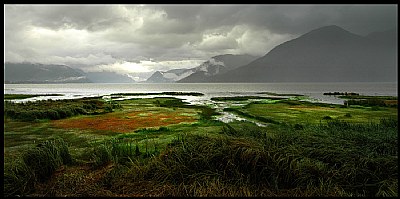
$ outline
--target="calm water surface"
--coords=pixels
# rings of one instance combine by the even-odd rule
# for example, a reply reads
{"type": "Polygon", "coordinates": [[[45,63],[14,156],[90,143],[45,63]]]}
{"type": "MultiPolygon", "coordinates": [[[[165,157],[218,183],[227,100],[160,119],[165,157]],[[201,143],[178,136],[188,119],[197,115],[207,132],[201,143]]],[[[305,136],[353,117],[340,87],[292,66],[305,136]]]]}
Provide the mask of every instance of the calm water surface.
{"type": "Polygon", "coordinates": [[[105,84],[94,83],[58,84],[4,84],[4,94],[62,94],[65,96],[58,96],[35,98],[36,99],[46,99],[50,98],[54,99],[77,98],[87,96],[97,96],[108,95],[114,93],[153,93],[170,91],[179,92],[199,92],[205,94],[205,96],[197,97],[193,97],[188,101],[205,100],[212,98],[210,97],[222,96],[255,95],[259,92],[267,92],[284,93],[301,94],[306,95],[318,101],[330,103],[342,103],[342,100],[332,96],[324,96],[323,92],[355,92],[364,95],[378,95],[397,96],[397,83],[372,83],[181,83],[159,84],[133,83],[127,83],[115,84],[111,83],[105,84]]]}

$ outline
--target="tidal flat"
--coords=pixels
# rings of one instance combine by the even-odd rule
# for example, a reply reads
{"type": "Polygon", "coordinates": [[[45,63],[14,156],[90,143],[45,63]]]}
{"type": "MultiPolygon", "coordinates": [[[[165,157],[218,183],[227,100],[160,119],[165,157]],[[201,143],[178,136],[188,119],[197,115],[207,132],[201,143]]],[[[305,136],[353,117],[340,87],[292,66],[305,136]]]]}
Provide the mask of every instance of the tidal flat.
{"type": "MultiPolygon", "coordinates": [[[[370,103],[339,105],[307,102],[302,97],[279,94],[276,98],[260,97],[248,97],[214,98],[218,102],[230,102],[225,108],[217,110],[212,105],[192,105],[173,97],[135,98],[118,101],[101,98],[91,98],[23,103],[6,103],[4,108],[4,196],[60,196],[83,197],[92,196],[131,197],[154,196],[262,196],[266,197],[281,196],[345,196],[349,197],[398,196],[398,118],[397,97],[395,103],[370,103]],[[222,122],[218,120],[225,111],[245,119],[241,121],[222,122]],[[260,127],[257,123],[266,124],[260,127]]],[[[388,100],[377,97],[375,101],[388,100]]]]}

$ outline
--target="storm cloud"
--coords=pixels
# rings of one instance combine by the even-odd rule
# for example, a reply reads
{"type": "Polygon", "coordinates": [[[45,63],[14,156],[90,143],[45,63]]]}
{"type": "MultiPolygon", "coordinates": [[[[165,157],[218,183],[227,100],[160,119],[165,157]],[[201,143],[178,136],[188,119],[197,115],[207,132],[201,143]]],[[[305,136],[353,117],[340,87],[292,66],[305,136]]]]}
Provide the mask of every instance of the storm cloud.
{"type": "Polygon", "coordinates": [[[171,68],[187,68],[194,67],[213,56],[224,54],[247,54],[259,56],[264,55],[273,48],[281,43],[297,37],[313,29],[328,25],[338,25],[351,32],[361,35],[366,35],[372,32],[389,30],[397,27],[397,5],[208,5],[203,5],[5,5],[5,62],[28,62],[48,64],[64,64],[80,68],[87,71],[108,70],[123,73],[150,73],[156,70],[167,70],[171,68]]]}

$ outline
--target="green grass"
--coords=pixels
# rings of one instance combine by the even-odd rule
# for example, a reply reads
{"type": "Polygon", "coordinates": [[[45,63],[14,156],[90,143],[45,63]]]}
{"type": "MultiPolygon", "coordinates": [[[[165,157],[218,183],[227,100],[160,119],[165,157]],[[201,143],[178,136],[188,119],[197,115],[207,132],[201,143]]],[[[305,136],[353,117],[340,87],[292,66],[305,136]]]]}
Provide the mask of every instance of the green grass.
{"type": "MultiPolygon", "coordinates": [[[[52,186],[60,187],[53,196],[67,195],[72,196],[91,194],[102,196],[122,195],[127,196],[149,195],[156,196],[274,196],[346,196],[397,196],[397,143],[397,120],[385,120],[375,124],[352,124],[335,121],[322,125],[306,125],[303,130],[296,130],[292,126],[282,125],[261,128],[249,123],[233,123],[212,134],[185,133],[175,137],[165,146],[147,153],[140,147],[141,156],[136,154],[136,143],[112,139],[94,148],[92,162],[94,167],[85,174],[65,173],[62,177],[63,181],[56,179],[52,186]],[[103,175],[96,177],[97,181],[86,185],[87,189],[76,188],[80,192],[72,191],[74,184],[62,188],[58,183],[73,182],[99,173],[103,175]]],[[[142,130],[141,133],[152,133],[170,131],[166,129],[142,130]]],[[[149,144],[148,150],[154,146],[149,144]]]]}
{"type": "Polygon", "coordinates": [[[310,123],[317,124],[325,121],[328,117],[345,121],[358,123],[379,122],[380,119],[386,117],[397,117],[397,108],[381,107],[378,109],[370,107],[346,107],[339,105],[327,105],[315,104],[307,102],[287,101],[283,101],[275,103],[251,103],[245,107],[234,109],[226,109],[227,111],[231,111],[243,116],[257,119],[261,121],[268,122],[268,120],[272,120],[278,123],[286,123],[295,124],[310,123]]]}
{"type": "MultiPolygon", "coordinates": [[[[5,196],[70,196],[74,197],[101,196],[115,197],[172,196],[184,197],[197,196],[229,196],[233,197],[252,196],[270,197],[281,196],[288,197],[331,196],[335,197],[398,196],[398,131],[397,108],[353,106],[348,107],[289,100],[253,102],[246,106],[225,109],[245,117],[272,124],[265,127],[259,127],[249,122],[234,122],[227,124],[213,120],[216,111],[208,107],[189,105],[175,98],[154,98],[150,99],[132,99],[120,101],[121,107],[109,115],[123,115],[136,111],[153,113],[171,111],[178,113],[197,114],[198,121],[190,124],[186,123],[150,128],[143,128],[125,133],[101,133],[94,130],[63,129],[52,126],[50,120],[42,120],[35,122],[23,122],[10,118],[4,119],[5,196]]],[[[77,119],[90,116],[72,116],[77,119]]],[[[105,115],[90,115],[94,118],[105,115]]]]}
{"type": "Polygon", "coordinates": [[[7,196],[23,195],[29,193],[33,188],[36,183],[40,183],[48,180],[55,171],[62,165],[72,164],[73,160],[69,152],[67,144],[61,139],[53,139],[55,140],[50,140],[40,143],[24,152],[19,158],[11,162],[5,163],[4,190],[4,194],[7,196]]]}

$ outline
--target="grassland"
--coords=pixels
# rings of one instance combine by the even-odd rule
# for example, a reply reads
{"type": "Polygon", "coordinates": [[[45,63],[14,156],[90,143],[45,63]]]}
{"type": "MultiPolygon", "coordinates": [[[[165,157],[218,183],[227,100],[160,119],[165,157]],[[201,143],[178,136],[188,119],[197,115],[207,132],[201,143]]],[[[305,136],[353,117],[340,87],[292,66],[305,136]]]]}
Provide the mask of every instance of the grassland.
{"type": "MultiPolygon", "coordinates": [[[[4,178],[4,196],[56,196],[84,197],[97,196],[120,197],[167,196],[228,196],[241,197],[245,196],[288,197],[326,196],[343,197],[398,196],[398,130],[397,107],[377,106],[348,106],[319,104],[288,99],[262,99],[242,107],[230,107],[226,109],[249,119],[267,123],[267,127],[259,127],[249,122],[234,122],[227,124],[213,120],[217,113],[209,107],[189,105],[176,98],[159,97],[150,99],[132,99],[121,101],[110,107],[111,111],[99,111],[110,102],[98,100],[97,114],[74,114],[61,119],[43,119],[31,121],[22,121],[17,118],[6,117],[4,121],[4,178]]],[[[80,105],[83,101],[78,100],[73,102],[65,101],[65,106],[80,105]]],[[[241,97],[219,99],[230,101],[244,101],[241,97]]],[[[48,107],[55,109],[57,103],[49,103],[48,107]]],[[[66,108],[61,104],[57,104],[58,108],[66,108]]]]}
{"type": "Polygon", "coordinates": [[[380,119],[390,117],[397,117],[397,108],[391,107],[379,107],[357,106],[351,106],[349,107],[341,105],[333,105],[319,104],[307,102],[300,102],[288,100],[271,103],[251,103],[243,107],[224,109],[227,111],[231,111],[243,116],[253,118],[264,118],[264,120],[268,120],[274,121],[277,123],[302,124],[316,124],[330,120],[335,119],[348,122],[357,123],[362,123],[371,122],[375,123],[380,121],[380,119]]]}

